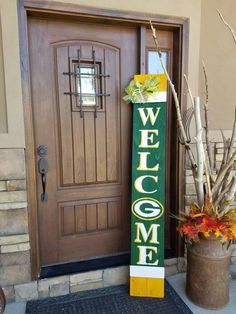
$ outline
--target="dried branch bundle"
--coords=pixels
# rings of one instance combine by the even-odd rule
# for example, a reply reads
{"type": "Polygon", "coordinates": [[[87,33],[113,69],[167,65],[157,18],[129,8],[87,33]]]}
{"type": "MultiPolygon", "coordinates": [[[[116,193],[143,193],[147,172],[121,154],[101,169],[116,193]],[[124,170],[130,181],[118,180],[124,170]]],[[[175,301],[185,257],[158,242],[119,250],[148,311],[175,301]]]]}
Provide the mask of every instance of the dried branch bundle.
{"type": "MultiPolygon", "coordinates": [[[[188,130],[190,121],[188,119],[188,124],[187,129],[184,120],[184,115],[182,117],[178,96],[173,83],[162,60],[162,56],[155,30],[150,20],[150,24],[154,41],[161,66],[167,78],[173,97],[177,115],[177,122],[179,127],[180,137],[179,135],[180,141],[185,147],[191,163],[196,191],[197,192],[198,206],[203,207],[206,194],[205,190],[217,216],[222,217],[228,213],[228,208],[234,197],[236,190],[236,178],[235,176],[229,181],[230,174],[235,160],[236,160],[236,151],[233,153],[233,148],[236,137],[236,108],[231,138],[227,140],[221,131],[224,145],[224,151],[223,158],[220,169],[215,180],[213,173],[214,171],[214,154],[209,136],[208,102],[209,102],[208,80],[206,68],[204,63],[202,64],[205,86],[205,102],[204,107],[205,129],[205,140],[206,144],[205,148],[202,139],[203,130],[201,121],[199,97],[194,98],[191,91],[187,77],[184,74],[184,79],[186,84],[188,93],[190,98],[191,106],[194,110],[195,123],[196,127],[196,138],[195,136],[197,155],[197,161],[196,161],[189,142],[188,130]]],[[[218,12],[220,17],[223,22],[230,31],[233,37],[234,42],[236,45],[236,36],[233,29],[225,20],[219,10],[218,12]]]]}

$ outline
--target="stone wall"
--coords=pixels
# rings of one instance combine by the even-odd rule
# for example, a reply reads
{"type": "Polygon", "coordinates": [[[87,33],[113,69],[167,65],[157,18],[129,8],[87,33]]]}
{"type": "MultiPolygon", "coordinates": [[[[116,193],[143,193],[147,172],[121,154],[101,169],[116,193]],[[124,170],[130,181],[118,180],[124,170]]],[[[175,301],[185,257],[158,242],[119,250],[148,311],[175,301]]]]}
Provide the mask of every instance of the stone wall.
{"type": "MultiPolygon", "coordinates": [[[[5,294],[8,302],[31,300],[41,298],[59,296],[86,290],[94,289],[111,286],[124,284],[128,284],[129,278],[129,266],[119,266],[121,267],[110,268],[87,272],[50,278],[33,281],[26,283],[11,285],[3,288],[5,294]]],[[[166,276],[169,276],[184,270],[184,259],[180,258],[174,258],[165,261],[165,268],[166,276]]]]}
{"type": "Polygon", "coordinates": [[[13,285],[28,282],[31,280],[30,254],[30,247],[28,229],[28,219],[27,208],[26,185],[25,158],[24,149],[0,149],[0,285],[7,288],[6,289],[8,295],[13,294],[13,285]]]}
{"type": "MultiPolygon", "coordinates": [[[[195,200],[196,200],[196,194],[193,176],[192,177],[192,172],[189,167],[189,162],[187,159],[186,163],[185,176],[185,211],[188,211],[189,209],[190,204],[195,200]]],[[[215,170],[219,170],[223,156],[223,143],[221,142],[217,142],[213,144],[213,148],[215,153],[215,157],[214,164],[215,170]]],[[[231,245],[232,254],[231,257],[231,262],[236,265],[236,243],[235,243],[231,245]]],[[[235,174],[236,170],[233,170],[231,174],[231,175],[235,174]]]]}

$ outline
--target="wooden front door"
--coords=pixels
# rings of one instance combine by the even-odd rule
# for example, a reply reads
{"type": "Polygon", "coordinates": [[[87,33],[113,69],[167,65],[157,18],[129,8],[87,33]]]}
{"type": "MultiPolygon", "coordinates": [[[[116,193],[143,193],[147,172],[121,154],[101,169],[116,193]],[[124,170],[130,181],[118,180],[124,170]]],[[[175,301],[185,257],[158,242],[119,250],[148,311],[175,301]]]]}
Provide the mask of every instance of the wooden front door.
{"type": "MultiPolygon", "coordinates": [[[[40,265],[45,266],[115,256],[129,251],[130,243],[130,198],[132,106],[122,100],[123,92],[133,75],[139,73],[146,61],[148,65],[149,52],[154,49],[150,44],[150,31],[146,32],[146,44],[141,43],[139,25],[127,26],[120,24],[81,22],[76,19],[28,16],[28,37],[32,106],[32,120],[36,161],[37,195],[40,265]],[[43,158],[48,162],[48,172],[42,176],[39,172],[38,161],[43,158]],[[41,145],[47,148],[46,155],[41,155],[37,148],[41,145]],[[43,196],[43,184],[46,192],[45,200],[43,196]],[[139,62],[142,55],[143,62],[139,62]]],[[[173,35],[171,31],[159,31],[161,46],[168,52],[167,65],[172,70],[173,35]]],[[[166,248],[170,247],[168,219],[166,248]]],[[[170,191],[167,184],[167,204],[170,197],[170,191]]],[[[168,152],[173,143],[168,143],[167,148],[168,152]]],[[[171,109],[167,110],[171,119],[171,109]]]]}
{"type": "Polygon", "coordinates": [[[47,154],[44,158],[48,161],[48,172],[46,176],[46,190],[48,201],[41,201],[42,188],[41,175],[37,174],[38,208],[41,264],[45,265],[82,260],[118,254],[129,250],[129,228],[130,158],[131,106],[122,101],[121,92],[137,70],[138,41],[137,28],[107,26],[107,25],[77,23],[69,21],[29,18],[29,47],[31,74],[33,113],[35,136],[35,147],[42,145],[47,146],[47,154]],[[83,107],[81,112],[79,92],[80,86],[83,94],[83,107]],[[92,89],[96,89],[96,96],[89,96],[92,91],[86,89],[86,83],[92,89]],[[95,69],[97,75],[95,81],[91,83],[92,76],[88,76],[95,69]],[[81,71],[81,78],[69,73],[81,71]]]}

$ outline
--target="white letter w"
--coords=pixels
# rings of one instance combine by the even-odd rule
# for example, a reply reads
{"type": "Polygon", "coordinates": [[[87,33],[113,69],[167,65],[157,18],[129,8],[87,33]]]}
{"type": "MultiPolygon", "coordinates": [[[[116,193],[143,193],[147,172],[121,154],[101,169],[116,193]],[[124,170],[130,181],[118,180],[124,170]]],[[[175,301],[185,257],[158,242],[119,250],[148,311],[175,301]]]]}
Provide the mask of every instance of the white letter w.
{"type": "Polygon", "coordinates": [[[155,123],[159,113],[160,109],[160,107],[158,107],[156,108],[156,112],[154,115],[153,109],[152,107],[148,107],[146,108],[138,108],[139,113],[143,124],[145,126],[149,118],[150,118],[151,125],[153,126],[155,123]]]}

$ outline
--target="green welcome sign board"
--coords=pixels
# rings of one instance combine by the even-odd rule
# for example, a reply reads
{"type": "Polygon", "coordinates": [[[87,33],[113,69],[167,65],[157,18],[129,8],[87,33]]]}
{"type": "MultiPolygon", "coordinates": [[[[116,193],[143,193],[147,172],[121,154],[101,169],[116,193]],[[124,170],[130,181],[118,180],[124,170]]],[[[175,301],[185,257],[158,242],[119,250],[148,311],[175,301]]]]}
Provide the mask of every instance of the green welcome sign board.
{"type": "MultiPolygon", "coordinates": [[[[166,126],[166,77],[163,75],[156,75],[158,83],[158,91],[153,99],[149,102],[133,104],[133,136],[132,159],[132,194],[131,217],[131,255],[130,278],[130,295],[134,296],[153,297],[164,297],[164,239],[165,185],[165,148],[166,126]]],[[[144,81],[147,75],[139,75],[134,78],[140,82],[144,81]]]]}

